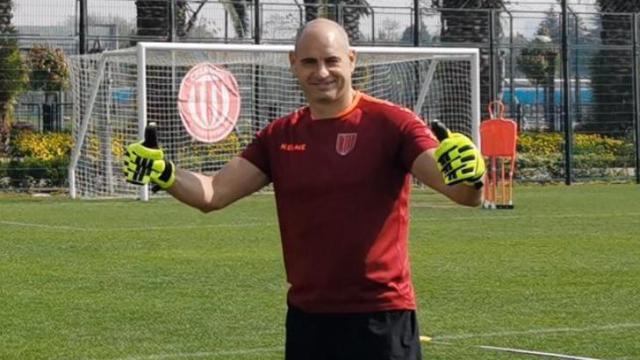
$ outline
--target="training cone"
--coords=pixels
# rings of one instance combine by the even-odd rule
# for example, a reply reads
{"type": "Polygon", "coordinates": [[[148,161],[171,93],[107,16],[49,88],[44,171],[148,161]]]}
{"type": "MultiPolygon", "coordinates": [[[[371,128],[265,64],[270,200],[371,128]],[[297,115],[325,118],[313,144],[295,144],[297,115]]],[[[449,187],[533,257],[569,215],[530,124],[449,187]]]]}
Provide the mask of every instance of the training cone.
{"type": "Polygon", "coordinates": [[[432,341],[432,338],[428,336],[420,336],[419,339],[421,343],[427,343],[432,341]]]}

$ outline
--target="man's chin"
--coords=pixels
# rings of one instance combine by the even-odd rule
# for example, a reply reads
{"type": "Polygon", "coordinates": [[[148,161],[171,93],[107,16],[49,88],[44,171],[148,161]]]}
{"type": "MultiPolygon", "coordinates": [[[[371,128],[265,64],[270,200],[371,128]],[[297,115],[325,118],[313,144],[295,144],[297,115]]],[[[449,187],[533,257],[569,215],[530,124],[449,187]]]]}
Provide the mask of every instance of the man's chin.
{"type": "Polygon", "coordinates": [[[321,103],[330,103],[335,102],[337,98],[336,94],[330,93],[322,93],[320,94],[315,94],[310,98],[312,98],[314,102],[321,103]]]}

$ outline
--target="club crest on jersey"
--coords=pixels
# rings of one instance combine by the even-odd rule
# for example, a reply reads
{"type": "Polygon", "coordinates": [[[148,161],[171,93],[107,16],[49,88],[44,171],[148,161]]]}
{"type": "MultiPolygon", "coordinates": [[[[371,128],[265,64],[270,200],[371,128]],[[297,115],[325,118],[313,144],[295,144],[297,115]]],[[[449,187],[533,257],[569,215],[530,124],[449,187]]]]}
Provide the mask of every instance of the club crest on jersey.
{"type": "Polygon", "coordinates": [[[355,148],[357,137],[357,133],[340,133],[337,135],[336,146],[336,152],[341,155],[344,156],[348,154],[355,148]]]}

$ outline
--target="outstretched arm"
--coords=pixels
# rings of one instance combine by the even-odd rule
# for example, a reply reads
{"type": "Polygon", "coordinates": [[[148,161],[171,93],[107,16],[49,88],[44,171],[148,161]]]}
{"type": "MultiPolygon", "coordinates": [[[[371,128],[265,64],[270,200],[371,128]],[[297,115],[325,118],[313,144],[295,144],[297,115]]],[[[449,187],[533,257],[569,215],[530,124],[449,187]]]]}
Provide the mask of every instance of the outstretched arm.
{"type": "Polygon", "coordinates": [[[206,212],[221,209],[241,198],[258,190],[269,183],[268,176],[249,161],[237,155],[218,172],[212,176],[192,172],[176,168],[172,161],[165,159],[164,152],[159,146],[157,139],[157,127],[155,123],[150,123],[145,129],[144,140],[128,145],[124,162],[123,171],[127,182],[139,185],[154,184],[154,189],[164,189],[181,202],[206,212]]]}
{"type": "Polygon", "coordinates": [[[420,182],[443,194],[455,202],[459,204],[470,206],[478,206],[481,204],[482,190],[477,188],[470,184],[460,182],[454,185],[446,185],[442,174],[438,168],[435,153],[435,149],[431,149],[425,151],[414,160],[412,167],[411,172],[420,182]]]}
{"type": "Polygon", "coordinates": [[[179,169],[176,170],[176,181],[167,191],[178,200],[204,212],[208,212],[221,209],[234,202],[260,189],[269,183],[268,176],[250,162],[242,157],[235,157],[218,172],[211,176],[201,174],[179,169]]]}

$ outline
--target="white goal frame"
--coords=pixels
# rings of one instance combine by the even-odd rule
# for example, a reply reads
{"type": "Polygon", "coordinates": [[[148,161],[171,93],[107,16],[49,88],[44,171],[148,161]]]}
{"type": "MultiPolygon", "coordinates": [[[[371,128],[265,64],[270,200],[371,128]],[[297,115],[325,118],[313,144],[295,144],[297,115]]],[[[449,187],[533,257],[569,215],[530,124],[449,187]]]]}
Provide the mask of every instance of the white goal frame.
{"type": "MultiPolygon", "coordinates": [[[[69,168],[69,189],[71,198],[77,198],[76,183],[76,171],[93,109],[99,90],[100,84],[104,79],[105,65],[110,58],[125,55],[131,56],[136,54],[137,62],[137,112],[138,134],[140,140],[144,135],[144,129],[147,123],[147,87],[146,74],[147,54],[148,50],[186,51],[250,52],[267,53],[286,53],[293,50],[293,45],[275,45],[219,44],[139,42],[135,48],[131,48],[102,52],[98,65],[97,75],[93,82],[89,102],[80,123],[75,145],[72,151],[69,168]]],[[[436,65],[439,57],[445,60],[453,58],[466,60],[470,63],[471,91],[471,138],[480,147],[480,54],[477,48],[419,47],[351,47],[359,54],[412,55],[431,55],[436,65]]],[[[428,93],[430,83],[435,71],[435,66],[430,66],[425,77],[424,83],[420,86],[420,93],[414,110],[421,107],[428,93]]],[[[139,195],[140,199],[145,201],[149,200],[149,187],[142,186],[139,195]]]]}

